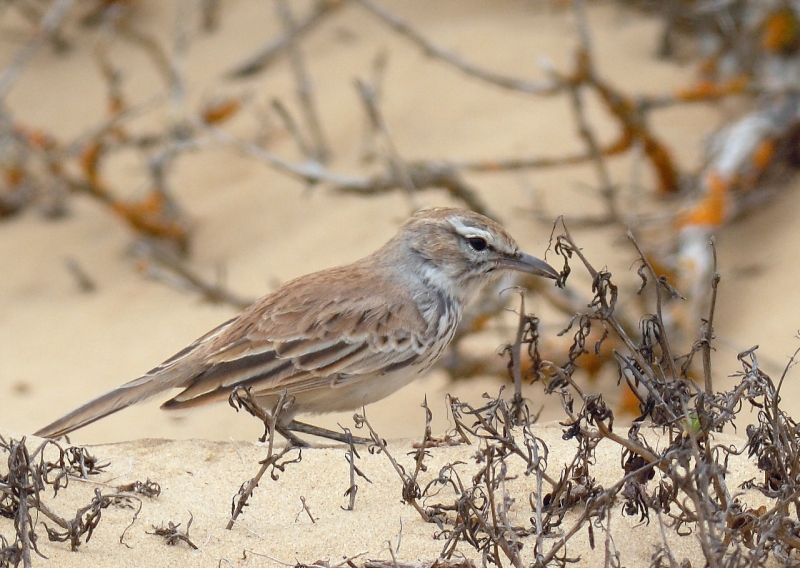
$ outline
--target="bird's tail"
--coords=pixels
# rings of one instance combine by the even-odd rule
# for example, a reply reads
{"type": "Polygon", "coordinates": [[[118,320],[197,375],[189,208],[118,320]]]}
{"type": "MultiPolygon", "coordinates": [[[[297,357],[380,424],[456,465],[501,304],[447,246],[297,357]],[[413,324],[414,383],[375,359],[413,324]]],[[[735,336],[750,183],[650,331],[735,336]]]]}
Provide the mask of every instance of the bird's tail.
{"type": "Polygon", "coordinates": [[[153,376],[145,375],[92,400],[52,423],[37,431],[35,435],[46,438],[58,438],[118,411],[149,398],[171,387],[166,381],[157,380],[153,376]]]}

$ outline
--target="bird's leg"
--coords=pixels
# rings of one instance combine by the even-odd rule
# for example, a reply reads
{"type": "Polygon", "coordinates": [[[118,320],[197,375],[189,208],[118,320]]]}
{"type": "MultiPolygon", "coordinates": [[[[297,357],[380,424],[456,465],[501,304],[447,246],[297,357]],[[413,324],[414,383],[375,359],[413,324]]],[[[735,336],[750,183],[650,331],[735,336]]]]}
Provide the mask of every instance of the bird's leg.
{"type": "Polygon", "coordinates": [[[296,432],[315,436],[325,438],[347,444],[352,440],[353,443],[360,444],[369,444],[371,440],[354,436],[350,437],[346,434],[342,432],[338,432],[293,420],[287,424],[276,426],[277,431],[286,438],[293,444],[299,447],[309,447],[308,443],[298,438],[293,434],[296,432]]]}
{"type": "Polygon", "coordinates": [[[275,429],[278,433],[282,435],[293,446],[299,448],[307,448],[312,446],[307,442],[298,437],[289,429],[289,425],[285,426],[279,425],[281,424],[276,424],[275,429]]]}

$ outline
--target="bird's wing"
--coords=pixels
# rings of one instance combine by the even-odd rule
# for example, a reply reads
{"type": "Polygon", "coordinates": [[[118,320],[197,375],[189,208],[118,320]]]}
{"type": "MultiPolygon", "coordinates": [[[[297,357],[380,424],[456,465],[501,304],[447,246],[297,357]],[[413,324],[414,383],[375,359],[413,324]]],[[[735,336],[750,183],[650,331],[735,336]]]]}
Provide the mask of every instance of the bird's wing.
{"type": "MultiPolygon", "coordinates": [[[[324,280],[325,290],[321,293],[313,288],[320,283],[296,281],[285,295],[281,290],[266,298],[265,303],[243,313],[229,333],[216,339],[217,348],[204,354],[209,367],[192,379],[178,395],[165,404],[164,408],[181,408],[227,397],[237,387],[249,387],[259,395],[295,394],[321,388],[333,388],[413,365],[420,361],[426,351],[427,323],[414,302],[400,301],[383,290],[356,298],[331,274],[324,280]]],[[[346,287],[357,285],[351,272],[346,287]]]]}

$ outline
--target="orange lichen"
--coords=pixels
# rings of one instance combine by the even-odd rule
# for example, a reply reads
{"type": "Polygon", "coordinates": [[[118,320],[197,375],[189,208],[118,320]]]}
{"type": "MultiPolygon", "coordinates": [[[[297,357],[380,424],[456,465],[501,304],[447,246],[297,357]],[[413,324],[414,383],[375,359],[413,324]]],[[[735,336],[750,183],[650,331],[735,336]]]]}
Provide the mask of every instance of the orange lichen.
{"type": "Polygon", "coordinates": [[[183,252],[187,250],[190,237],[188,223],[170,209],[163,192],[152,191],[140,201],[131,203],[117,200],[108,190],[99,173],[99,165],[105,146],[99,141],[95,140],[85,146],[79,158],[79,162],[86,180],[86,189],[96,198],[105,203],[131,227],[140,233],[175,242],[183,252]]]}
{"type": "Polygon", "coordinates": [[[698,65],[697,69],[699,74],[706,77],[711,77],[716,75],[719,67],[719,56],[715,55],[702,59],[698,65]]]}
{"type": "Polygon", "coordinates": [[[707,191],[703,199],[693,208],[680,217],[677,222],[678,226],[699,225],[716,227],[721,226],[727,217],[730,207],[730,190],[732,183],[730,179],[723,178],[716,170],[711,170],[706,174],[704,181],[707,191]]]}
{"type": "Polygon", "coordinates": [[[641,413],[639,398],[636,395],[626,383],[622,388],[623,390],[621,398],[618,407],[618,413],[636,416],[641,413]]]}
{"type": "Polygon", "coordinates": [[[8,188],[15,188],[21,185],[26,176],[24,169],[18,165],[14,165],[4,168],[4,177],[8,188]]]}
{"type": "Polygon", "coordinates": [[[89,190],[96,196],[105,196],[106,193],[99,175],[99,163],[104,147],[102,143],[98,140],[93,140],[84,147],[79,157],[79,163],[88,183],[89,190]]]}
{"type": "Polygon", "coordinates": [[[762,21],[761,30],[760,45],[763,49],[772,53],[776,53],[783,54],[790,53],[797,48],[800,38],[800,22],[794,11],[790,7],[786,7],[773,11],[762,21]]]}
{"type": "Polygon", "coordinates": [[[760,142],[751,155],[749,167],[742,173],[738,184],[741,189],[748,191],[756,187],[767,168],[773,161],[777,147],[776,141],[772,139],[765,139],[760,142]]]}
{"type": "Polygon", "coordinates": [[[177,244],[183,252],[187,249],[189,240],[189,229],[186,223],[171,212],[162,193],[157,191],[153,191],[139,202],[127,203],[116,201],[111,202],[111,208],[119,215],[133,228],[139,232],[152,236],[169,240],[177,244]]]}
{"type": "Polygon", "coordinates": [[[710,101],[718,99],[724,96],[743,93],[746,89],[750,80],[748,76],[742,74],[722,83],[709,80],[703,80],[699,81],[694,85],[688,88],[679,90],[675,96],[679,100],[688,102],[703,101],[710,101]]]}
{"type": "Polygon", "coordinates": [[[31,130],[27,131],[26,135],[28,141],[31,146],[40,149],[45,149],[51,147],[54,143],[51,137],[44,132],[38,129],[36,130],[31,130]]]}
{"type": "MultiPolygon", "coordinates": [[[[578,360],[579,367],[587,374],[590,381],[596,380],[599,374],[608,362],[612,361],[612,353],[618,346],[618,342],[608,338],[599,346],[599,351],[595,351],[594,347],[590,348],[588,353],[584,353],[578,360]]],[[[594,342],[599,338],[599,334],[595,333],[589,338],[594,342]]]]}
{"type": "Polygon", "coordinates": [[[757,147],[753,153],[752,160],[752,164],[755,170],[762,172],[771,163],[774,156],[775,156],[776,144],[774,140],[770,139],[764,139],[757,147]]]}
{"type": "Polygon", "coordinates": [[[223,101],[208,104],[200,112],[201,119],[207,124],[219,124],[230,118],[238,112],[242,107],[241,100],[235,98],[231,98],[223,101]]]}
{"type": "Polygon", "coordinates": [[[668,150],[660,141],[647,134],[642,137],[645,155],[649,158],[658,178],[660,191],[668,193],[674,193],[678,191],[679,187],[679,176],[672,157],[668,150]]]}
{"type": "Polygon", "coordinates": [[[639,117],[636,105],[632,99],[622,94],[595,78],[592,83],[609,111],[618,118],[622,126],[622,131],[618,140],[605,148],[602,152],[606,155],[615,155],[629,150],[637,140],[641,142],[645,155],[655,171],[661,192],[673,193],[678,191],[678,175],[674,160],[666,146],[650,133],[639,117]]]}

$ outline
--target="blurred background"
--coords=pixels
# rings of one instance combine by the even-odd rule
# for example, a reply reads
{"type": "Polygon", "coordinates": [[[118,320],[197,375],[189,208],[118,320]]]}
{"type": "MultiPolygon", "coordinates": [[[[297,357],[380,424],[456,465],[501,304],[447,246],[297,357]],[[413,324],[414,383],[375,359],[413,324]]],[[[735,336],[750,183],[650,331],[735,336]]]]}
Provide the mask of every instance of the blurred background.
{"type": "MultiPolygon", "coordinates": [[[[630,230],[654,267],[682,296],[664,307],[678,353],[688,352],[709,312],[714,237],[721,279],[714,314],[714,388],[722,391],[734,383],[738,352],[759,344],[760,367],[777,379],[797,347],[800,324],[798,163],[799,9],[794,2],[735,0],[710,3],[687,0],[635,1],[257,1],[235,0],[114,1],[8,0],[0,6],[0,420],[11,431],[30,433],[91,398],[144,373],[282,282],[305,273],[355,260],[379,248],[411,213],[422,206],[447,205],[474,208],[501,221],[529,253],[543,258],[560,215],[595,268],[607,267],[620,287],[618,308],[635,336],[641,316],[654,308],[653,297],[637,295],[639,256],[626,235],[630,230]]],[[[505,282],[487,293],[441,366],[402,391],[367,409],[367,416],[383,437],[420,436],[424,428],[423,396],[434,413],[434,432],[447,428],[445,392],[473,402],[510,382],[498,349],[516,334],[518,300],[505,282]]],[[[163,397],[127,410],[73,434],[73,441],[92,443],[149,437],[253,440],[262,426],[224,404],[178,413],[158,410],[163,397]]],[[[526,309],[540,317],[541,357],[564,365],[574,332],[558,335],[592,298],[591,277],[574,262],[566,293],[543,289],[526,297],[526,309]]],[[[618,385],[611,340],[596,354],[590,341],[576,376],[588,392],[602,392],[622,421],[637,416],[637,402],[618,385]]],[[[541,380],[524,388],[532,413],[545,406],[541,420],[563,417],[558,398],[545,399],[541,380]]],[[[322,427],[353,426],[350,413],[309,419],[322,427]]],[[[800,399],[791,370],[782,395],[789,411],[800,399]]],[[[550,249],[546,259],[559,268],[563,262],[550,249]]]]}

